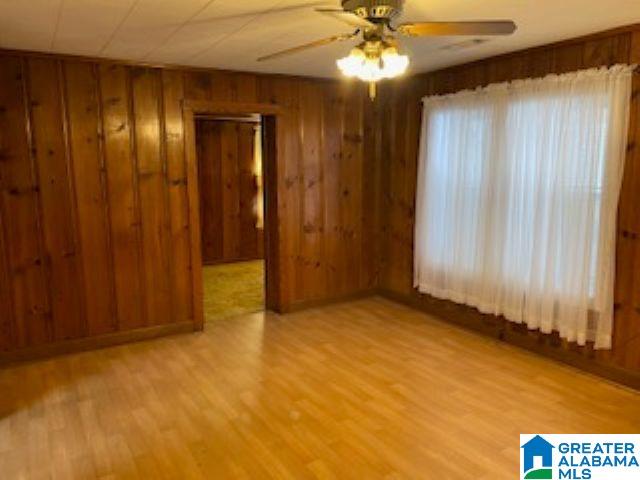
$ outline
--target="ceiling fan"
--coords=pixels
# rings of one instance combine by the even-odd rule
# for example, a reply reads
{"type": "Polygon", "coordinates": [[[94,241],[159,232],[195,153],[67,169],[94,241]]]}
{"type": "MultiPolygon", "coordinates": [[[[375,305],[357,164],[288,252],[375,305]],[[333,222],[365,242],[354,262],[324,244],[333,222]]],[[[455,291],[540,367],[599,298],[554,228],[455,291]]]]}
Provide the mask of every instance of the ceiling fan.
{"type": "Polygon", "coordinates": [[[391,78],[404,74],[410,62],[408,56],[399,54],[396,34],[413,37],[448,36],[462,35],[467,36],[508,35],[516,30],[515,22],[508,20],[448,22],[413,22],[396,25],[391,22],[402,13],[404,0],[341,0],[342,8],[315,8],[316,12],[333,17],[356,29],[352,33],[340,34],[288,49],[258,58],[258,62],[272,60],[336,42],[351,40],[362,36],[362,41],[353,49],[347,57],[338,60],[337,64],[342,73],[349,77],[356,77],[369,83],[369,94],[372,100],[376,97],[376,82],[385,78],[391,78]]]}

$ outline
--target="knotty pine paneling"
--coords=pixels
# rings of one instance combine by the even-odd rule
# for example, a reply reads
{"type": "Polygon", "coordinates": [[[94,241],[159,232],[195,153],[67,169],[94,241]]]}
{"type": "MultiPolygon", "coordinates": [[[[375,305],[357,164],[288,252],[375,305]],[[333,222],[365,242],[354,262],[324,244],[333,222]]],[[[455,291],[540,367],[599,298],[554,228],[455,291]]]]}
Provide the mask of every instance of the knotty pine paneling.
{"type": "Polygon", "coordinates": [[[87,287],[84,292],[85,298],[86,317],[93,319],[88,324],[88,334],[100,334],[115,331],[114,289],[110,229],[107,205],[105,168],[101,142],[102,121],[100,114],[100,102],[97,78],[98,74],[94,65],[81,62],[66,62],[63,74],[67,111],[69,151],[73,154],[71,179],[74,186],[77,208],[77,225],[80,244],[91,248],[81,248],[82,280],[87,287]]]}
{"type": "Polygon", "coordinates": [[[107,197],[105,203],[109,216],[111,254],[113,265],[113,275],[114,303],[116,313],[115,324],[117,330],[127,330],[141,327],[146,324],[146,318],[143,312],[143,293],[141,247],[141,239],[136,175],[135,150],[132,123],[132,97],[130,87],[130,73],[128,68],[120,65],[98,65],[101,102],[101,115],[103,134],[103,152],[105,168],[105,189],[107,197]]]}
{"type": "Polygon", "coordinates": [[[171,312],[172,295],[170,289],[172,246],[170,232],[167,172],[163,129],[161,71],[144,68],[134,68],[131,73],[134,132],[136,175],[139,209],[140,235],[140,249],[142,260],[142,282],[144,293],[147,322],[158,323],[167,323],[170,318],[165,312],[171,312]]]}
{"type": "Polygon", "coordinates": [[[196,125],[196,135],[199,183],[201,244],[203,264],[213,263],[224,258],[223,209],[219,207],[223,205],[222,161],[216,161],[210,160],[211,156],[221,160],[221,128],[215,128],[211,122],[198,121],[196,125]]]}
{"type": "MultiPolygon", "coordinates": [[[[318,302],[360,294],[376,283],[377,270],[368,266],[373,257],[362,258],[355,268],[358,281],[345,288],[341,287],[352,274],[353,267],[347,264],[349,231],[354,229],[354,243],[361,248],[373,239],[363,237],[362,217],[364,205],[370,206],[375,199],[353,205],[358,222],[357,227],[351,229],[349,219],[351,214],[343,211],[344,206],[340,205],[333,211],[328,211],[325,206],[335,197],[335,192],[327,189],[327,183],[344,186],[341,195],[347,195],[373,180],[374,170],[357,169],[347,172],[341,170],[350,140],[346,124],[349,110],[362,111],[367,101],[366,92],[359,83],[342,83],[281,76],[268,76],[233,73],[188,72],[185,76],[186,95],[189,99],[269,103],[281,106],[286,113],[278,119],[277,134],[279,138],[279,160],[277,175],[278,223],[280,231],[280,297],[287,308],[297,308],[318,302]],[[324,140],[315,148],[317,139],[326,139],[328,135],[336,138],[336,160],[340,167],[335,170],[332,157],[324,147],[324,140]],[[335,239],[340,260],[331,273],[329,265],[333,258],[325,252],[335,239]],[[327,104],[335,101],[340,104],[335,110],[327,109],[327,104]],[[309,92],[321,99],[308,98],[309,92]]],[[[355,139],[364,145],[365,138],[355,139]]]]}
{"type": "Polygon", "coordinates": [[[202,258],[204,264],[214,264],[264,258],[264,248],[263,230],[256,227],[257,219],[254,206],[258,193],[258,186],[254,171],[255,123],[203,119],[197,121],[196,136],[199,173],[200,211],[202,244],[202,258]]]}
{"type": "Polygon", "coordinates": [[[374,189],[366,190],[371,196],[365,199],[360,193],[366,184],[374,181],[373,159],[364,158],[364,145],[370,139],[350,133],[355,129],[360,130],[364,127],[349,125],[350,120],[364,122],[364,109],[369,101],[360,83],[318,82],[319,91],[311,80],[296,80],[284,77],[276,77],[272,80],[258,82],[258,98],[260,102],[277,103],[286,108],[287,114],[283,116],[278,134],[284,137],[278,145],[285,150],[283,157],[288,160],[278,167],[278,200],[281,230],[288,233],[281,240],[281,268],[283,295],[293,297],[292,303],[302,305],[330,298],[346,297],[370,290],[376,283],[377,270],[369,266],[376,263],[373,258],[359,254],[368,244],[377,242],[362,226],[363,213],[375,203],[374,189]],[[319,96],[321,101],[315,98],[307,98],[309,94],[319,96]]]}
{"type": "Polygon", "coordinates": [[[502,338],[540,350],[547,348],[565,351],[560,355],[570,355],[592,363],[636,372],[640,372],[640,215],[637,207],[640,201],[640,75],[635,76],[628,153],[619,210],[616,287],[615,296],[616,307],[613,349],[609,351],[595,352],[590,348],[579,348],[561,341],[554,335],[538,334],[499,318],[480,314],[473,310],[417,294],[412,287],[415,184],[421,108],[420,99],[425,95],[449,93],[493,83],[619,63],[640,63],[640,30],[626,29],[510,54],[411,78],[393,87],[384,87],[378,113],[391,120],[382,133],[382,156],[386,160],[382,173],[382,227],[380,275],[381,287],[396,297],[417,304],[474,328],[480,329],[502,338]]]}
{"type": "Polygon", "coordinates": [[[185,160],[184,130],[182,116],[182,102],[184,98],[184,81],[182,72],[171,70],[162,70],[163,113],[164,117],[163,131],[164,137],[164,154],[166,158],[166,176],[169,212],[169,233],[171,241],[170,264],[170,290],[172,294],[172,319],[186,319],[193,318],[191,279],[191,249],[189,225],[189,208],[187,192],[187,172],[185,160]]]}
{"type": "Polygon", "coordinates": [[[38,179],[31,154],[31,133],[26,94],[25,61],[18,57],[7,57],[2,59],[0,71],[0,170],[1,199],[0,210],[2,215],[3,259],[7,270],[9,294],[2,294],[5,299],[10,298],[11,314],[3,322],[3,332],[10,337],[1,343],[5,349],[23,348],[27,346],[43,344],[51,341],[50,328],[51,321],[50,298],[47,276],[47,267],[44,260],[38,179]]]}
{"type": "Polygon", "coordinates": [[[300,120],[302,127],[300,133],[300,143],[301,147],[300,168],[304,173],[301,186],[302,196],[302,221],[300,227],[300,241],[301,259],[297,283],[299,294],[307,292],[314,297],[319,297],[326,285],[326,265],[324,261],[324,244],[322,240],[324,225],[324,210],[325,206],[323,169],[321,162],[321,157],[323,153],[322,136],[323,111],[321,89],[319,85],[304,81],[300,86],[299,93],[301,97],[300,106],[300,120]]]}
{"type": "Polygon", "coordinates": [[[226,160],[221,163],[221,182],[224,187],[222,190],[222,215],[223,249],[223,258],[238,258],[240,253],[239,243],[240,229],[239,217],[240,215],[240,198],[238,186],[239,169],[238,168],[239,161],[238,156],[238,137],[235,131],[235,127],[227,125],[222,130],[220,136],[220,155],[226,160]]]}
{"type": "Polygon", "coordinates": [[[0,52],[0,351],[11,352],[141,329],[179,325],[193,321],[192,286],[192,259],[182,107],[184,100],[275,103],[284,110],[275,127],[279,140],[278,163],[272,185],[277,186],[275,216],[280,237],[280,273],[276,288],[284,310],[360,294],[375,287],[377,280],[376,203],[375,151],[368,139],[375,131],[367,122],[372,108],[361,84],[233,72],[152,68],[97,60],[32,53],[0,52]]]}
{"type": "Polygon", "coordinates": [[[71,157],[67,148],[65,109],[61,78],[61,64],[52,59],[33,59],[26,64],[28,113],[31,126],[31,152],[39,187],[38,192],[41,207],[39,219],[42,231],[42,239],[51,305],[51,316],[58,320],[50,323],[49,337],[55,341],[86,336],[86,326],[82,292],[85,287],[80,267],[80,246],[78,240],[73,184],[70,180],[71,172],[71,157]]]}

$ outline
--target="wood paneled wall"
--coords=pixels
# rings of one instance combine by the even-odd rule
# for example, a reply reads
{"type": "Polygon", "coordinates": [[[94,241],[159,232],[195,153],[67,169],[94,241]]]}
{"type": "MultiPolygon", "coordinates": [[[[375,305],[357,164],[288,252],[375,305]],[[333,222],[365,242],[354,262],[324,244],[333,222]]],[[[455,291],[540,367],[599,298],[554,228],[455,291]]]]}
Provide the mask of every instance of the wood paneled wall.
{"type": "Polygon", "coordinates": [[[163,69],[46,55],[0,51],[0,351],[17,351],[66,341],[193,321],[191,269],[200,267],[192,265],[182,105],[183,99],[280,104],[285,112],[276,128],[283,147],[278,153],[277,178],[277,222],[281,241],[280,276],[277,287],[283,310],[361,293],[376,286],[375,248],[376,217],[375,145],[364,138],[374,133],[367,112],[371,107],[360,85],[287,77],[214,71],[163,69]]]}
{"type": "Polygon", "coordinates": [[[202,245],[202,261],[206,265],[264,258],[264,230],[257,227],[258,215],[256,208],[261,172],[255,172],[255,123],[201,119],[196,122],[196,139],[197,143],[200,203],[200,214],[202,245]]]}
{"type": "Polygon", "coordinates": [[[383,193],[381,287],[399,299],[403,299],[475,328],[487,331],[496,336],[559,356],[572,362],[597,369],[600,365],[640,373],[640,208],[640,80],[640,75],[635,75],[629,147],[619,211],[614,342],[612,351],[594,352],[590,348],[580,349],[562,342],[554,335],[539,335],[496,317],[481,315],[472,309],[459,308],[448,302],[439,301],[416,293],[412,286],[414,210],[417,155],[421,110],[420,99],[427,95],[449,93],[492,83],[620,63],[640,63],[640,28],[631,27],[592,36],[489,59],[411,78],[401,83],[383,89],[379,114],[388,120],[382,132],[382,156],[384,160],[381,189],[383,193]]]}

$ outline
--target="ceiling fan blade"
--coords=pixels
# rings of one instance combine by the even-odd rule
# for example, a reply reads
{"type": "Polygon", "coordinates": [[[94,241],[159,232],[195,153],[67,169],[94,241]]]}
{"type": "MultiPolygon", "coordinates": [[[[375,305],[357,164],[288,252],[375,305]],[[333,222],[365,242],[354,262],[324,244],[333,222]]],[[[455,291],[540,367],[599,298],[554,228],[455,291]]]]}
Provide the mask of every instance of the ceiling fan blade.
{"type": "Polygon", "coordinates": [[[508,35],[514,33],[517,27],[513,21],[505,20],[500,20],[496,21],[474,21],[452,22],[432,22],[410,23],[401,24],[395,29],[401,34],[414,37],[427,36],[482,35],[508,35]]]}
{"type": "Polygon", "coordinates": [[[375,24],[355,14],[341,9],[329,8],[316,8],[315,11],[322,14],[330,16],[351,26],[361,28],[371,28],[376,26],[375,24]]]}
{"type": "Polygon", "coordinates": [[[258,58],[257,61],[266,61],[297,53],[305,50],[323,46],[336,42],[349,40],[357,36],[357,32],[354,33],[337,35],[288,49],[258,58]]]}

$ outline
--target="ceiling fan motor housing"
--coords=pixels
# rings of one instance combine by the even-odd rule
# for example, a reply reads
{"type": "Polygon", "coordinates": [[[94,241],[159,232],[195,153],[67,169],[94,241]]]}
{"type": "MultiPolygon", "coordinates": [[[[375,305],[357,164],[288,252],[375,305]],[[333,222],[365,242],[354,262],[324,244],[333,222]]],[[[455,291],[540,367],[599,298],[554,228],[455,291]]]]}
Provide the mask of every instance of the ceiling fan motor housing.
{"type": "Polygon", "coordinates": [[[404,0],[342,0],[342,6],[344,10],[352,12],[357,15],[374,22],[379,21],[387,21],[398,15],[401,12],[404,0]]]}

